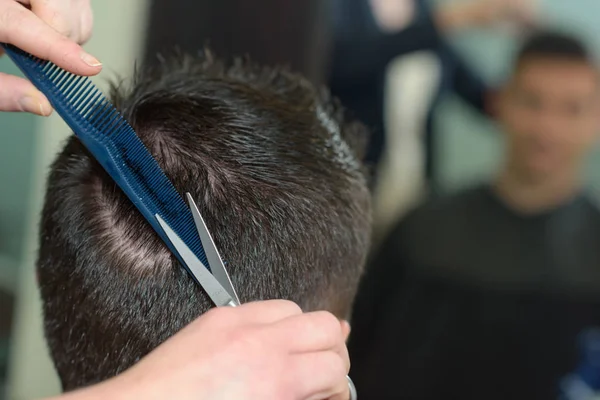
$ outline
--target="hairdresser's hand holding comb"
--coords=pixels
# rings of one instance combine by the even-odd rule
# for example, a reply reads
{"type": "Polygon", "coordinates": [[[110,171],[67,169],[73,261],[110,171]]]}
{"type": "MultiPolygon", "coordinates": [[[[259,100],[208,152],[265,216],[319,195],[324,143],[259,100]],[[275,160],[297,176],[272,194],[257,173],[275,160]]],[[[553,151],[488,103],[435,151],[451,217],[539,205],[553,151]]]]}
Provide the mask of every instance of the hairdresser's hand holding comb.
{"type": "MultiPolygon", "coordinates": [[[[90,0],[0,0],[0,42],[12,44],[31,54],[54,63],[67,71],[80,75],[92,76],[100,72],[102,64],[79,46],[90,38],[93,22],[90,0]]],[[[39,91],[27,80],[18,77],[0,73],[0,111],[25,111],[40,115],[49,115],[53,109],[43,94],[39,91]]]]}

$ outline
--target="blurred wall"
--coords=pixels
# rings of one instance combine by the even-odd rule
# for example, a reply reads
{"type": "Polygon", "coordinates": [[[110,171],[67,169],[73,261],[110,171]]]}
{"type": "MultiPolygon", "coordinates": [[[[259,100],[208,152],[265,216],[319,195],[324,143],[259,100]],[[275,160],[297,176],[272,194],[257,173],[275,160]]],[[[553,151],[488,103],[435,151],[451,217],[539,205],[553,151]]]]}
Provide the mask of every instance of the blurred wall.
{"type": "MultiPolygon", "coordinates": [[[[32,116],[19,113],[0,113],[0,142],[2,146],[0,153],[0,196],[0,400],[4,389],[4,382],[8,360],[11,326],[13,319],[14,295],[18,277],[18,261],[22,252],[22,240],[25,228],[26,209],[23,205],[27,201],[29,193],[29,181],[33,164],[26,161],[29,157],[33,143],[33,137],[31,133],[34,129],[35,121],[32,116]]],[[[18,69],[4,57],[0,62],[0,72],[13,73],[18,69]]]]}
{"type": "MultiPolygon", "coordinates": [[[[26,205],[30,194],[30,182],[33,166],[31,162],[31,150],[34,144],[34,138],[32,134],[36,127],[36,121],[33,116],[21,113],[0,113],[0,142],[2,146],[0,152],[0,195],[0,399],[3,399],[8,358],[11,343],[10,339],[14,313],[14,297],[17,293],[19,262],[22,252],[27,213],[26,205]]],[[[9,73],[15,73],[17,69],[6,56],[0,59],[0,72],[9,73]]]]}
{"type": "MultiPolygon", "coordinates": [[[[3,202],[12,202],[8,210],[0,209],[1,218],[12,217],[10,228],[11,233],[18,232],[21,250],[18,262],[20,274],[17,293],[16,321],[11,342],[8,399],[15,400],[29,400],[59,393],[59,387],[55,372],[51,364],[43,337],[40,304],[34,276],[34,266],[37,243],[37,227],[47,169],[69,132],[68,128],[56,114],[49,118],[36,118],[25,116],[11,116],[12,131],[5,129],[5,119],[1,120],[1,140],[13,135],[6,143],[18,142],[19,158],[10,153],[16,150],[3,145],[2,158],[11,156],[12,162],[5,171],[19,171],[24,187],[19,189],[24,193],[31,193],[31,197],[18,197],[20,203],[12,199],[17,193],[7,194],[12,188],[4,184],[1,197],[3,202]],[[17,215],[25,222],[17,223],[17,215]]],[[[86,45],[86,49],[99,58],[104,64],[104,71],[93,80],[103,89],[107,80],[117,75],[129,76],[135,60],[141,53],[141,44],[146,22],[147,0],[92,0],[95,16],[95,27],[93,39],[86,45]]],[[[18,244],[10,246],[18,248],[18,244]]]]}
{"type": "MultiPolygon", "coordinates": [[[[0,142],[2,146],[0,161],[0,258],[0,262],[0,276],[6,276],[6,279],[0,278],[0,287],[10,288],[14,284],[12,271],[8,271],[10,265],[14,267],[14,260],[19,257],[22,247],[22,238],[25,228],[24,222],[26,213],[26,209],[23,204],[29,193],[29,181],[32,168],[32,163],[22,161],[30,159],[30,150],[33,145],[33,137],[30,133],[34,130],[36,122],[33,116],[20,113],[1,113],[0,118],[0,142]],[[10,273],[11,278],[7,278],[10,273]]],[[[7,73],[15,73],[18,69],[5,57],[0,60],[0,71],[7,73]]]]}
{"type": "MultiPolygon", "coordinates": [[[[452,190],[489,177],[495,170],[502,154],[502,136],[494,125],[471,112],[468,108],[455,99],[448,99],[438,111],[436,119],[436,132],[439,138],[436,154],[440,157],[437,166],[444,190],[452,190]]],[[[510,60],[515,47],[518,43],[512,35],[502,30],[467,32],[452,38],[458,50],[480,73],[491,81],[498,82],[502,80],[510,66],[510,60]]],[[[581,35],[600,56],[600,25],[597,20],[600,13],[600,0],[538,0],[546,22],[552,25],[581,35]]],[[[587,172],[587,180],[594,189],[600,189],[600,147],[590,160],[587,172]]],[[[461,1],[459,0],[438,0],[442,1],[461,1]]]]}

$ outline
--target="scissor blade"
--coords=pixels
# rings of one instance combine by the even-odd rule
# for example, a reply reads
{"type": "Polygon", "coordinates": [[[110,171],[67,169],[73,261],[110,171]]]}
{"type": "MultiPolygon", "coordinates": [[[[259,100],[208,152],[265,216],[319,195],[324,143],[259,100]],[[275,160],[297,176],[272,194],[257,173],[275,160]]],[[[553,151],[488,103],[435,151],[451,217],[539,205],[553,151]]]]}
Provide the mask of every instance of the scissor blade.
{"type": "Polygon", "coordinates": [[[231,296],[239,303],[239,299],[230,279],[229,275],[210,233],[190,193],[186,193],[187,198],[196,226],[198,232],[208,261],[214,276],[226,290],[228,290],[231,296]]]}
{"type": "Polygon", "coordinates": [[[190,271],[209,296],[216,306],[236,306],[235,300],[230,295],[204,265],[181,239],[157,213],[155,216],[162,228],[190,271]]]}

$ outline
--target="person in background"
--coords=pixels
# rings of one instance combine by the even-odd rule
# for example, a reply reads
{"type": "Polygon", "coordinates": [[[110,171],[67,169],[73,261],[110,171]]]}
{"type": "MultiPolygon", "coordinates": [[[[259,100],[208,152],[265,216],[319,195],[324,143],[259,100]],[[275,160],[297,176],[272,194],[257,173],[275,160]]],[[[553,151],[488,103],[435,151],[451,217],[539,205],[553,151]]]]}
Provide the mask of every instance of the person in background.
{"type": "Polygon", "coordinates": [[[353,366],[351,374],[363,398],[384,399],[544,399],[557,398],[559,382],[581,363],[577,342],[580,334],[600,324],[600,211],[583,184],[583,168],[587,155],[596,142],[600,125],[600,77],[594,57],[577,38],[558,32],[539,32],[526,41],[516,56],[512,73],[497,98],[498,120],[506,136],[506,149],[504,163],[491,183],[477,186],[450,196],[429,201],[412,212],[397,227],[373,259],[359,290],[352,319],[353,327],[349,345],[353,366]]]}
{"type": "MultiPolygon", "coordinates": [[[[490,114],[485,104],[489,89],[483,81],[447,43],[446,36],[455,32],[474,27],[484,27],[503,20],[510,20],[522,23],[528,23],[535,19],[531,0],[464,0],[443,2],[431,8],[426,0],[335,0],[332,13],[334,24],[331,61],[328,84],[333,94],[341,99],[342,103],[370,128],[372,134],[366,161],[373,166],[375,175],[385,144],[384,107],[384,80],[388,64],[397,57],[412,52],[423,50],[432,50],[439,56],[442,64],[442,85],[440,92],[455,92],[477,111],[485,115],[490,114]]],[[[425,178],[435,184],[432,129],[429,125],[425,141],[425,178]]]]}

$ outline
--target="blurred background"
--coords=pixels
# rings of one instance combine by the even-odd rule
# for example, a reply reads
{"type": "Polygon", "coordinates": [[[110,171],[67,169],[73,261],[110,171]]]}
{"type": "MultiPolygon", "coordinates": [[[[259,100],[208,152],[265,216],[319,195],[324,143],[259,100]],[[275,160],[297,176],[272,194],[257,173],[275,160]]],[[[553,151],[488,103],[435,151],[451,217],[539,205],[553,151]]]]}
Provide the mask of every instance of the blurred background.
{"type": "MultiPolygon", "coordinates": [[[[332,0],[198,0],[192,1],[176,0],[92,0],[95,17],[94,37],[85,47],[104,62],[104,72],[94,80],[103,88],[111,78],[130,75],[136,61],[155,60],[155,53],[176,46],[186,51],[195,51],[207,43],[220,55],[228,56],[248,54],[257,61],[265,63],[286,63],[318,83],[340,85],[328,75],[335,69],[330,49],[335,34],[328,23],[339,11],[332,0]]],[[[433,191],[447,193],[490,178],[498,166],[503,148],[503,138],[495,124],[451,91],[441,99],[434,100],[443,80],[443,64],[435,50],[418,50],[392,58],[385,65],[382,112],[386,137],[375,183],[375,237],[382,237],[399,218],[426,193],[433,191]],[[425,141],[425,135],[434,135],[435,140],[425,141]]],[[[34,270],[37,224],[47,168],[68,132],[65,124],[55,115],[45,119],[21,114],[0,113],[0,328],[0,399],[23,400],[58,393],[59,387],[44,344],[34,270]]],[[[448,33],[447,37],[451,50],[488,84],[493,85],[502,81],[506,75],[514,49],[519,40],[519,30],[508,24],[493,24],[448,33]]],[[[536,7],[544,23],[574,32],[600,51],[600,2],[596,0],[538,0],[536,7]]],[[[600,189],[600,152],[596,150],[587,165],[585,178],[594,190],[600,189]]],[[[0,60],[0,72],[17,73],[16,69],[6,57],[0,60]]],[[[464,0],[429,1],[433,7],[464,0]]]]}

